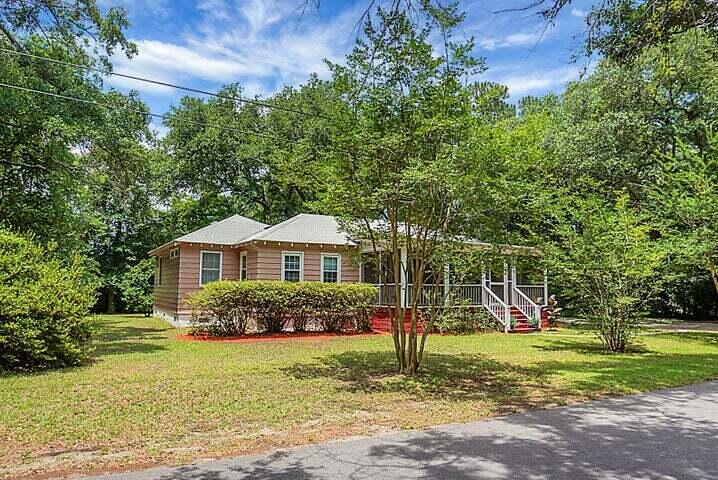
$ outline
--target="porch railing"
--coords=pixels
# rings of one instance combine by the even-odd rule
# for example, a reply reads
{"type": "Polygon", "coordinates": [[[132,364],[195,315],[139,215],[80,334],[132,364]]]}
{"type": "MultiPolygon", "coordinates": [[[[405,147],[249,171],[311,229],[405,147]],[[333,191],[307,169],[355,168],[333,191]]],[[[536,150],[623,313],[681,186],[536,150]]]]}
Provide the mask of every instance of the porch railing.
{"type": "MultiPolygon", "coordinates": [[[[493,317],[499,321],[507,332],[511,327],[511,307],[493,290],[496,285],[466,284],[455,284],[450,286],[447,297],[445,285],[424,285],[420,290],[418,306],[444,305],[448,297],[453,301],[472,305],[485,307],[493,317]]],[[[513,287],[511,293],[512,305],[519,309],[528,319],[535,319],[540,329],[541,315],[541,305],[536,301],[544,296],[544,285],[518,285],[513,287]]],[[[376,304],[380,306],[395,305],[396,295],[395,284],[373,284],[377,289],[376,304]]],[[[414,284],[407,284],[404,294],[405,306],[410,306],[414,288],[414,284]]]]}
{"type": "Polygon", "coordinates": [[[511,320],[510,309],[488,286],[484,285],[482,287],[484,295],[484,305],[493,317],[494,316],[504,327],[504,331],[508,332],[511,327],[511,320]]]}
{"type": "Polygon", "coordinates": [[[535,303],[522,291],[518,288],[514,286],[512,298],[514,306],[528,319],[534,319],[539,330],[541,326],[540,307],[535,303]]]}
{"type": "Polygon", "coordinates": [[[389,305],[395,305],[396,294],[395,289],[395,284],[391,283],[392,284],[371,284],[378,289],[376,300],[376,305],[382,306],[389,305]]]}
{"type": "Polygon", "coordinates": [[[516,285],[516,289],[527,296],[532,302],[537,303],[545,303],[546,299],[544,298],[545,294],[544,285],[516,285]],[[539,297],[544,301],[539,302],[539,297]]]}

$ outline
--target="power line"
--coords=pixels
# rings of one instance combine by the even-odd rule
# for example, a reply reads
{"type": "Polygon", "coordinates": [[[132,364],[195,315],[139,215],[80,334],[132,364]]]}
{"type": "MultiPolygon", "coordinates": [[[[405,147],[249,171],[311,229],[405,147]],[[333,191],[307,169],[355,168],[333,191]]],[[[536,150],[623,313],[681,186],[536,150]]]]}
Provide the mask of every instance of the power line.
{"type": "Polygon", "coordinates": [[[0,47],[0,51],[20,56],[22,56],[57,64],[75,67],[111,76],[115,76],[148,83],[211,96],[218,98],[245,103],[268,108],[280,110],[296,114],[327,119],[331,119],[327,116],[323,115],[271,104],[257,100],[253,100],[240,97],[225,95],[191,87],[187,87],[171,83],[133,75],[125,74],[89,66],[32,54],[2,47],[0,47]]]}
{"type": "MultiPolygon", "coordinates": [[[[133,113],[136,113],[166,120],[172,118],[166,114],[160,114],[133,108],[101,102],[39,90],[34,89],[11,84],[0,83],[0,87],[3,87],[33,93],[44,95],[61,99],[99,106],[113,110],[121,110],[133,113]]],[[[212,127],[222,130],[276,140],[286,140],[279,137],[272,135],[229,127],[190,120],[182,119],[182,122],[198,126],[212,127]]]]}

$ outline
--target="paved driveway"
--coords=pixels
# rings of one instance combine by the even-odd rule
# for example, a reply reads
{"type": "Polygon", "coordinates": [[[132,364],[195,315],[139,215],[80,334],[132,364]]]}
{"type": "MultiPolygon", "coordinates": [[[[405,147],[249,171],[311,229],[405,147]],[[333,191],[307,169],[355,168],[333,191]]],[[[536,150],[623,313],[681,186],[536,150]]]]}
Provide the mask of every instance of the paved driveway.
{"type": "Polygon", "coordinates": [[[309,479],[551,479],[618,478],[718,479],[718,381],[698,385],[627,397],[591,402],[575,406],[534,412],[486,421],[440,427],[426,430],[316,445],[262,455],[208,462],[176,468],[163,468],[95,478],[133,480],[309,479]]]}

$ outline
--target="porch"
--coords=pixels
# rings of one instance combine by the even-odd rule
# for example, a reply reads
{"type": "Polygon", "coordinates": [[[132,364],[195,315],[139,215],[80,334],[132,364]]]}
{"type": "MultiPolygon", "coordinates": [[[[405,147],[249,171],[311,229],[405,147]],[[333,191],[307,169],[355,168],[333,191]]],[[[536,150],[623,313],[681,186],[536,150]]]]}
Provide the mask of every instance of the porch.
{"type": "MultiPolygon", "coordinates": [[[[483,308],[496,319],[506,332],[523,332],[539,330],[548,326],[544,310],[548,293],[547,273],[543,269],[538,276],[535,270],[530,272],[525,269],[520,270],[516,263],[506,261],[501,269],[495,268],[481,271],[480,275],[475,282],[453,282],[450,265],[445,266],[444,271],[437,275],[429,274],[431,281],[422,286],[418,296],[417,308],[426,308],[434,305],[440,308],[463,307],[483,308]]],[[[366,281],[377,277],[362,268],[362,281],[372,284],[378,289],[376,305],[386,307],[397,305],[396,299],[397,291],[394,283],[381,283],[366,281]]],[[[404,271],[401,275],[403,281],[400,285],[400,298],[398,304],[411,309],[414,295],[414,285],[404,271]]]]}

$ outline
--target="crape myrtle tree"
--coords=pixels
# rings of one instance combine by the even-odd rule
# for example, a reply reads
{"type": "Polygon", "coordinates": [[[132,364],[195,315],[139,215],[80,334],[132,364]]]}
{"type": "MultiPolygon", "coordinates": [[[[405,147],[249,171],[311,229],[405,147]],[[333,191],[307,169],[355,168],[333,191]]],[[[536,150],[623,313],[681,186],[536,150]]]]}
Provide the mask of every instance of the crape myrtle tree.
{"type": "Polygon", "coordinates": [[[463,18],[454,5],[439,8],[423,1],[411,16],[399,8],[387,10],[378,7],[375,15],[366,17],[363,33],[344,65],[330,63],[334,87],[346,106],[334,113],[335,143],[329,150],[332,180],[326,195],[330,210],[344,218],[348,230],[372,246],[375,254],[381,253],[387,264],[382,271],[390,276],[383,281],[393,285],[391,312],[393,341],[399,371],[411,375],[419,370],[431,324],[426,325],[422,334],[418,334],[420,296],[426,284],[436,281],[443,262],[440,254],[441,246],[463,232],[460,180],[468,167],[464,147],[471,123],[471,78],[483,69],[483,61],[470,57],[473,41],[457,42],[452,35],[463,18]],[[401,278],[408,275],[413,284],[406,306],[402,303],[401,278]],[[404,324],[409,310],[409,331],[405,332],[404,324]],[[402,249],[406,249],[406,261],[402,261],[402,249]]]}
{"type": "Polygon", "coordinates": [[[589,320],[595,332],[606,348],[612,352],[623,352],[632,340],[652,298],[661,290],[661,275],[668,259],[666,242],[654,237],[654,228],[645,216],[632,207],[627,195],[620,195],[614,203],[597,197],[589,198],[574,198],[573,204],[567,207],[555,231],[557,236],[552,248],[546,247],[552,262],[552,267],[564,282],[564,293],[589,320]]]}

